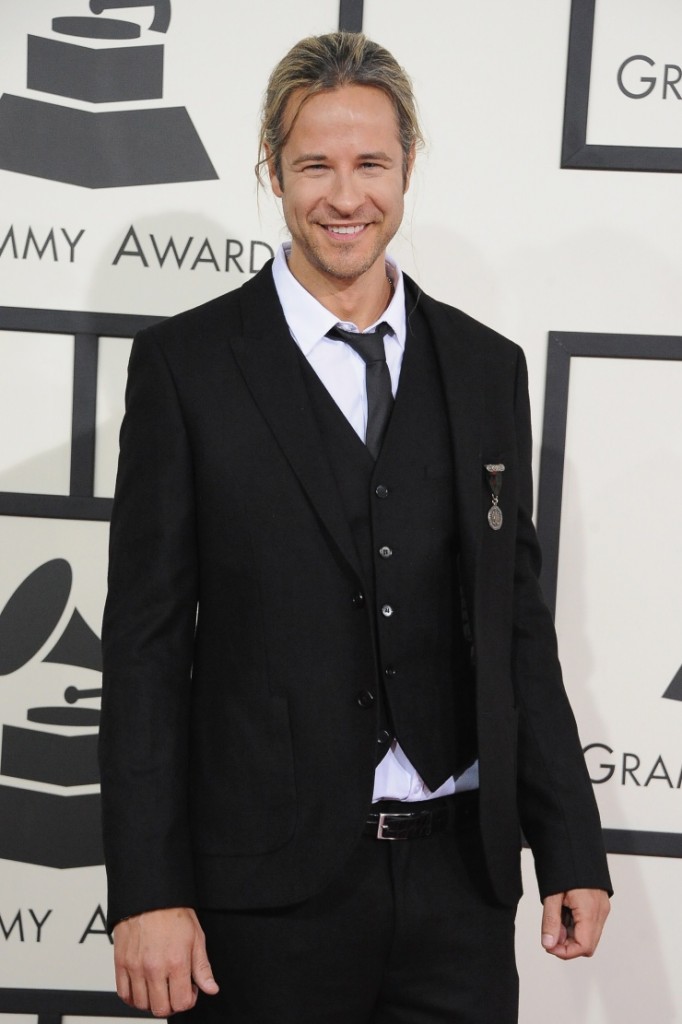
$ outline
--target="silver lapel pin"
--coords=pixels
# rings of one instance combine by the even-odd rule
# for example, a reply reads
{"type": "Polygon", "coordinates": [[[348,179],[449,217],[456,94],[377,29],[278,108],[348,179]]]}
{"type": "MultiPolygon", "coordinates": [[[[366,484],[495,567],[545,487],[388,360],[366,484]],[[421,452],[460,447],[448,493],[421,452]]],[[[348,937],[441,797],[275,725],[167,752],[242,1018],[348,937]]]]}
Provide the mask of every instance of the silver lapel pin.
{"type": "Polygon", "coordinates": [[[492,504],[487,514],[487,519],[490,527],[495,531],[500,530],[503,524],[504,517],[501,509],[499,506],[499,499],[502,483],[502,475],[505,469],[504,463],[491,463],[485,465],[485,469],[488,476],[488,480],[491,491],[491,496],[492,504]]]}

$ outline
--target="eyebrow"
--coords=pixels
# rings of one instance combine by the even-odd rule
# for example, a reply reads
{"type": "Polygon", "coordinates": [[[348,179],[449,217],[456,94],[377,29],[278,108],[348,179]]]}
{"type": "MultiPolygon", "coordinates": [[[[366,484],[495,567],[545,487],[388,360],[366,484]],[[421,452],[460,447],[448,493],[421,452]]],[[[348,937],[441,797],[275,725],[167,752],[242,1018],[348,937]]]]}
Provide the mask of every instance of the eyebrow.
{"type": "MultiPolygon", "coordinates": [[[[295,166],[309,162],[324,162],[329,158],[324,154],[308,153],[300,156],[291,162],[291,166],[295,166]]],[[[392,162],[392,158],[388,154],[383,151],[364,153],[358,155],[358,160],[382,160],[386,162],[392,162]]]]}
{"type": "Polygon", "coordinates": [[[317,162],[324,161],[327,157],[323,154],[317,154],[310,153],[302,155],[295,160],[292,161],[292,166],[307,162],[317,162]]]}
{"type": "Polygon", "coordinates": [[[392,162],[392,158],[384,151],[378,151],[374,152],[359,154],[359,158],[363,160],[381,160],[387,162],[392,162]]]}

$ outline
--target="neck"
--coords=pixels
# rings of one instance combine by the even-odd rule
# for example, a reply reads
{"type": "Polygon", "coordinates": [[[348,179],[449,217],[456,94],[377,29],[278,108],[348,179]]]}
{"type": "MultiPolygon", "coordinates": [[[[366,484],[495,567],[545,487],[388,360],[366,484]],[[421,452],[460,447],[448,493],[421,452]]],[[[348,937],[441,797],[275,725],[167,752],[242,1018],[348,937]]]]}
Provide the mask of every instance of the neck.
{"type": "Polygon", "coordinates": [[[356,278],[347,278],[334,277],[318,270],[315,274],[301,273],[292,253],[292,257],[289,261],[289,268],[298,281],[327,309],[340,321],[354,323],[361,332],[378,319],[390,303],[393,293],[393,284],[386,272],[385,261],[383,254],[368,271],[356,278]]]}

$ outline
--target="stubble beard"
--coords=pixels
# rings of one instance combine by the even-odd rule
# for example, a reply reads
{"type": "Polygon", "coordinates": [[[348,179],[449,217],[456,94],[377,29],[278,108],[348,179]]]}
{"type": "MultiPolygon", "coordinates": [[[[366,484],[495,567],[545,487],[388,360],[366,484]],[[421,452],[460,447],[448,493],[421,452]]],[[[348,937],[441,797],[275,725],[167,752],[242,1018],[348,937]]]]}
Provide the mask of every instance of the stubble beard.
{"type": "Polygon", "coordinates": [[[302,248],[309,262],[315,266],[326,275],[339,281],[351,281],[359,278],[369,271],[379,259],[383,260],[387,246],[396,232],[392,232],[389,236],[378,238],[374,247],[365,257],[354,257],[353,251],[339,252],[338,257],[334,259],[322,250],[322,246],[308,240],[303,243],[302,248]]]}

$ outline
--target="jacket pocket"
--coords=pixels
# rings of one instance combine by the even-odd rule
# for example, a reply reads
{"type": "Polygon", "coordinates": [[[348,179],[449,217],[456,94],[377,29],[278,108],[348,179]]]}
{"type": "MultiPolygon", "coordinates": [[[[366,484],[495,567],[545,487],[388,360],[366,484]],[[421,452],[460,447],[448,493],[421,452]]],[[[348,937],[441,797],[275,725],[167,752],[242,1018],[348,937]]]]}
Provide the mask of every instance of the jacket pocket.
{"type": "Polygon", "coordinates": [[[192,810],[194,847],[203,853],[217,855],[252,855],[270,852],[284,845],[293,835],[296,822],[296,794],[293,751],[287,698],[279,695],[231,713],[206,748],[195,753],[200,768],[193,779],[192,810]]]}

